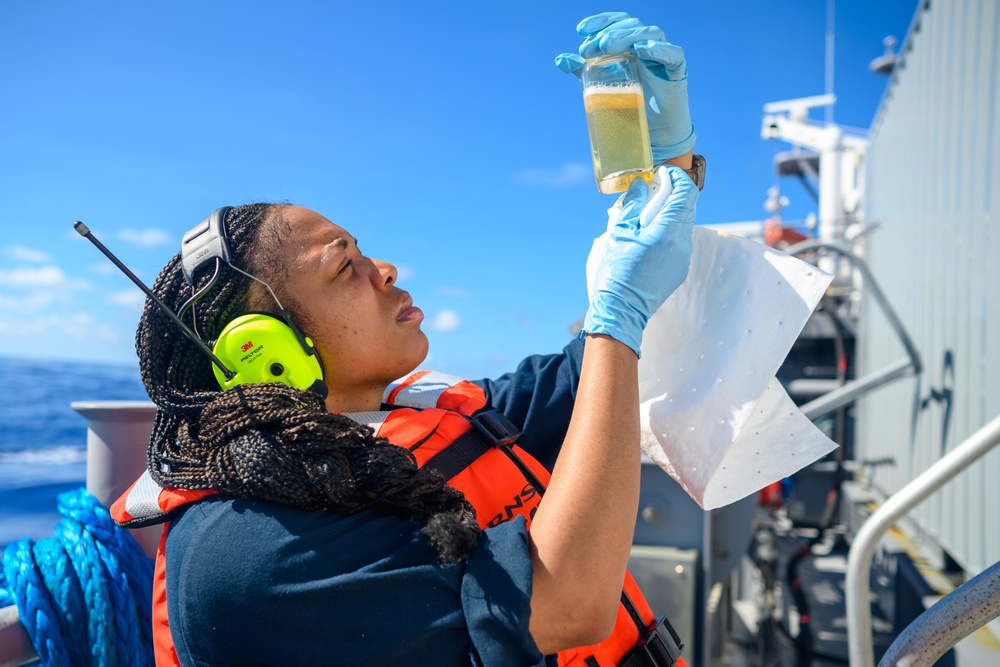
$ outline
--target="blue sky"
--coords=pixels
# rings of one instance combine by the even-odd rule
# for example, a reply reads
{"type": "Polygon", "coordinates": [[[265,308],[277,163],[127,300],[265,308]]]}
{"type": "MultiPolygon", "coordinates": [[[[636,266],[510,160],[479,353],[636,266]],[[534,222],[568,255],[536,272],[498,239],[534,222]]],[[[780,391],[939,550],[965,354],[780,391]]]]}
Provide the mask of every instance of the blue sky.
{"type": "MultiPolygon", "coordinates": [[[[426,366],[469,377],[496,376],[530,353],[557,351],[569,338],[569,326],[586,311],[585,260],[593,238],[602,232],[613,197],[599,194],[593,180],[579,83],[553,66],[554,55],[578,48],[577,21],[599,11],[620,10],[663,28],[669,40],[684,47],[689,67],[689,93],[700,153],[708,158],[707,186],[699,201],[699,223],[762,220],[774,153],[789,147],[759,138],[764,103],[824,93],[828,0],[724,0],[623,2],[349,3],[313,1],[37,2],[6,0],[0,11],[0,356],[77,359],[135,364],[133,337],[143,295],[71,227],[81,219],[148,284],[178,247],[181,234],[219,206],[258,200],[286,200],[318,210],[356,235],[365,254],[397,264],[401,284],[424,311],[432,351],[426,366]]],[[[867,129],[888,80],[866,70],[889,33],[903,39],[919,0],[837,0],[835,6],[834,121],[867,129]]],[[[786,219],[802,218],[815,208],[802,188],[782,186],[791,203],[786,219]]]]}

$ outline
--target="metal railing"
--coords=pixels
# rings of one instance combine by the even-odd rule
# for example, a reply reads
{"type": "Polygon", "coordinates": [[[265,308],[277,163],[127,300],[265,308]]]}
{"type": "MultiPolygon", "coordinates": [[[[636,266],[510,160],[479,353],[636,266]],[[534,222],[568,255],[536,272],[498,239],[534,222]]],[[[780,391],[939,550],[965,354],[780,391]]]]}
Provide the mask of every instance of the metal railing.
{"type": "MultiPolygon", "coordinates": [[[[889,498],[864,523],[854,538],[848,554],[845,591],[850,666],[855,667],[872,667],[874,663],[873,640],[871,629],[870,572],[874,551],[882,535],[913,508],[1000,443],[1000,415],[977,431],[958,446],[889,498]]],[[[940,635],[926,635],[907,640],[908,646],[925,642],[932,642],[946,636],[951,643],[940,642],[941,655],[976,627],[960,635],[958,626],[953,626],[940,635]]],[[[978,583],[975,588],[967,589],[962,595],[982,595],[978,583]]],[[[968,603],[954,600],[945,608],[968,603]]],[[[904,664],[925,664],[921,663],[899,663],[904,664]]]]}
{"type": "Polygon", "coordinates": [[[942,655],[961,640],[1000,615],[1000,561],[963,584],[936,603],[905,628],[888,649],[879,663],[879,667],[921,667],[933,665],[942,655]]]}
{"type": "MultiPolygon", "coordinates": [[[[1000,417],[997,417],[886,501],[881,508],[871,515],[858,532],[849,551],[846,578],[846,605],[850,666],[855,667],[872,667],[874,659],[871,620],[869,577],[874,550],[880,538],[897,520],[994,447],[1000,440],[1000,417]]],[[[924,613],[901,634],[886,653],[880,665],[929,665],[963,638],[1000,614],[1000,564],[996,564],[957,589],[924,613]]],[[[907,375],[915,375],[921,372],[922,364],[919,353],[868,267],[846,244],[834,241],[810,240],[787,247],[786,253],[795,256],[818,250],[832,251],[847,259],[863,278],[865,287],[883,312],[906,352],[906,357],[883,368],[851,381],[801,406],[804,415],[813,420],[853,402],[867,393],[907,375]]]]}

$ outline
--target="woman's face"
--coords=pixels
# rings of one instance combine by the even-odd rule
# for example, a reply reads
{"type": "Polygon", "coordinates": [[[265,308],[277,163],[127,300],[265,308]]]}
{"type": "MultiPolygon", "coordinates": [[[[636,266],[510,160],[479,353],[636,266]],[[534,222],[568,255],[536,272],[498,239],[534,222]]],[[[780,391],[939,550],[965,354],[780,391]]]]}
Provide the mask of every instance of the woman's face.
{"type": "Polygon", "coordinates": [[[304,319],[303,332],[312,339],[321,357],[330,394],[326,402],[331,411],[345,412],[361,409],[376,409],[382,393],[389,383],[415,369],[426,357],[428,346],[426,335],[419,329],[424,314],[413,304],[409,294],[396,286],[397,271],[394,265],[362,255],[353,236],[315,211],[299,207],[286,207],[281,213],[292,229],[279,247],[288,276],[282,290],[296,301],[304,319]]]}

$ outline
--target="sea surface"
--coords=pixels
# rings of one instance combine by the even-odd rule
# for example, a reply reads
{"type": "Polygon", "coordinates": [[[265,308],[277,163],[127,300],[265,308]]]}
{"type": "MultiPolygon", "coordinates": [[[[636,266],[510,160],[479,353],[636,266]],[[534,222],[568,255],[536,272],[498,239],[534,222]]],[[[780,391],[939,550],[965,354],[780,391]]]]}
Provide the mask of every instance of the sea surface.
{"type": "Polygon", "coordinates": [[[53,527],[61,519],[56,510],[56,498],[59,493],[85,486],[87,421],[69,406],[77,401],[124,400],[148,401],[136,366],[101,364],[70,361],[43,361],[0,357],[0,483],[0,549],[12,541],[25,537],[40,539],[51,536],[53,527]]]}

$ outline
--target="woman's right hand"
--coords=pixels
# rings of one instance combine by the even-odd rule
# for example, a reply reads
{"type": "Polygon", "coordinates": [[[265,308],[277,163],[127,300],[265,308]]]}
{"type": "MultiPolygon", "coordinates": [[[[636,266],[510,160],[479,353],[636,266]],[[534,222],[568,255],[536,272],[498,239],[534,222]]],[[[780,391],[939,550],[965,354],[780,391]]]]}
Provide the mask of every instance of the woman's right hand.
{"type": "Polygon", "coordinates": [[[691,236],[699,190],[679,167],[668,165],[657,168],[653,187],[647,192],[647,183],[641,178],[635,178],[627,191],[609,211],[608,230],[595,240],[587,264],[589,305],[582,331],[591,334],[605,334],[627,345],[638,355],[644,329],[649,318],[686,278],[692,253],[691,236]]]}
{"type": "Polygon", "coordinates": [[[686,277],[691,255],[691,235],[698,190],[680,167],[669,165],[657,169],[648,201],[646,182],[638,177],[610,211],[608,231],[595,241],[587,266],[590,303],[584,326],[587,336],[572,417],[547,490],[533,520],[529,534],[533,567],[530,632],[543,654],[595,643],[606,638],[614,626],[632,540],[639,498],[640,454],[638,371],[639,344],[646,321],[686,277]]]}

